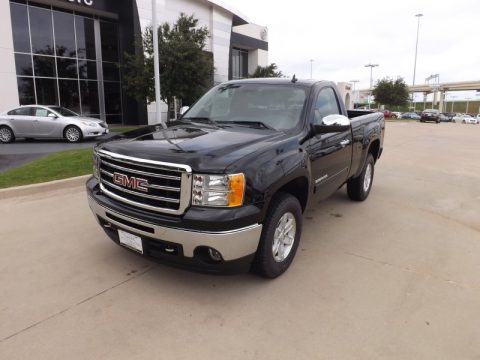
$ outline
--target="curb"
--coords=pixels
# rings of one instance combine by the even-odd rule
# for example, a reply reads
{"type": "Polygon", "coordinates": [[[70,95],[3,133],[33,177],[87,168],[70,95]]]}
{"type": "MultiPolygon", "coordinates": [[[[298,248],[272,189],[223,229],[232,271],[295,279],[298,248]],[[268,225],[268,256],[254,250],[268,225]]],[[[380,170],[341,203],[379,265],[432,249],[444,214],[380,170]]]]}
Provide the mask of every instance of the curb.
{"type": "Polygon", "coordinates": [[[8,188],[4,189],[0,189],[0,200],[37,194],[38,193],[52,191],[74,187],[84,185],[86,181],[92,175],[85,175],[66,179],[58,180],[42,183],[28,185],[8,188]]]}

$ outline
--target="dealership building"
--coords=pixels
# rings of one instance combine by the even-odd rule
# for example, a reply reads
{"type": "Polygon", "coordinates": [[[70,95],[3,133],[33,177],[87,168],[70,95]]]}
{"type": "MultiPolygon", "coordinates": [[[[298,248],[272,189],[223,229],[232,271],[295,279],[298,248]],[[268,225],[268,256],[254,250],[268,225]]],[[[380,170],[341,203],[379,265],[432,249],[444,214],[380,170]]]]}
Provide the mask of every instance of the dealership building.
{"type": "MultiPolygon", "coordinates": [[[[155,108],[128,96],[122,85],[122,69],[123,53],[139,51],[135,40],[152,21],[152,0],[0,0],[0,113],[16,106],[30,104],[61,105],[83,115],[105,119],[107,123],[144,124],[155,116],[149,110],[155,108]]],[[[268,35],[266,27],[250,23],[246,16],[217,1],[211,0],[157,0],[157,17],[159,24],[165,22],[174,23],[182,12],[188,15],[193,14],[199,21],[199,26],[208,27],[210,37],[205,49],[213,54],[215,71],[214,83],[246,77],[259,65],[265,67],[268,63],[268,35]]],[[[166,105],[162,105],[162,117],[166,117],[166,105]]]]}

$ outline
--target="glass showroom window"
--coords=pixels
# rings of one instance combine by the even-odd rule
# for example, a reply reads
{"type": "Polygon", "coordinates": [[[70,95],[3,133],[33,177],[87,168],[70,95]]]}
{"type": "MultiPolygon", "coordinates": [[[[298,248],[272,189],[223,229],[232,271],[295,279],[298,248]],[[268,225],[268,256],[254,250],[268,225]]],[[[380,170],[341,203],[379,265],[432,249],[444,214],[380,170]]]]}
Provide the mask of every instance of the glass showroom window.
{"type": "Polygon", "coordinates": [[[90,15],[24,1],[11,0],[10,5],[18,90],[20,104],[61,105],[81,114],[99,118],[104,105],[107,122],[122,122],[122,98],[119,58],[120,54],[118,24],[96,18],[90,15]],[[96,52],[97,40],[101,45],[101,55],[96,52]],[[100,33],[95,33],[95,22],[99,23],[100,33]],[[100,102],[101,94],[105,100],[103,107],[100,102]],[[100,69],[104,78],[99,78],[100,69]]]}
{"type": "Polygon", "coordinates": [[[240,79],[248,77],[248,52],[247,50],[232,48],[232,79],[240,79]]]}

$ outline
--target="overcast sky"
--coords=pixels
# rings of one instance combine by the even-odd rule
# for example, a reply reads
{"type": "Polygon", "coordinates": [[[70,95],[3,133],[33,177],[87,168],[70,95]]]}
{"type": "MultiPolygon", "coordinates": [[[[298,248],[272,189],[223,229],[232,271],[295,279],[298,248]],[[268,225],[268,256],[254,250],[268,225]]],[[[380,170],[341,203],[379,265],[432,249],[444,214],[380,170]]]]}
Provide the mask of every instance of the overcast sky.
{"type": "Polygon", "coordinates": [[[480,80],[480,0],[400,0],[396,1],[382,0],[339,0],[318,1],[298,0],[284,1],[262,0],[222,0],[245,15],[254,23],[267,26],[269,30],[269,62],[275,62],[285,75],[310,78],[310,59],[313,59],[313,78],[339,81],[360,80],[359,88],[369,88],[370,71],[364,65],[370,63],[380,64],[373,71],[374,80],[388,76],[394,78],[401,75],[408,84],[412,84],[417,26],[417,13],[425,14],[420,19],[419,40],[415,84],[422,84],[429,75],[439,73],[441,82],[480,80]]]}

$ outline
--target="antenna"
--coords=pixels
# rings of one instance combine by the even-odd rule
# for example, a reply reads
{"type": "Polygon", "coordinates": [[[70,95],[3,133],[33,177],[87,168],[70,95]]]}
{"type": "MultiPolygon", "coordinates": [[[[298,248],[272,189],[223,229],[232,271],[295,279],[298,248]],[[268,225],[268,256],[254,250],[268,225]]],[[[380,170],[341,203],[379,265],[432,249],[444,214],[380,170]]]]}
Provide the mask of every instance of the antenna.
{"type": "Polygon", "coordinates": [[[292,83],[296,83],[298,80],[295,75],[296,74],[294,74],[291,80],[292,83]]]}

